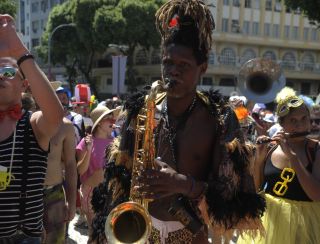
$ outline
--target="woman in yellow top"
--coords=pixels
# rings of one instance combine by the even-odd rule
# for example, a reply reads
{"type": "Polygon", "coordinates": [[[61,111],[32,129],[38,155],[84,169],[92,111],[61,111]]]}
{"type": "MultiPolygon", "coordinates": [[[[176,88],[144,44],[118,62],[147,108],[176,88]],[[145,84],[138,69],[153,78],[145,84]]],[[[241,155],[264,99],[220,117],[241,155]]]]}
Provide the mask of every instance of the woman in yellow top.
{"type": "Polygon", "coordinates": [[[285,87],[277,96],[277,107],[276,112],[279,122],[283,129],[270,139],[266,136],[262,136],[257,139],[257,148],[254,168],[255,172],[255,183],[258,189],[263,190],[267,203],[267,209],[263,217],[263,223],[266,233],[265,237],[259,237],[253,240],[248,237],[244,236],[239,239],[237,243],[255,243],[278,244],[282,243],[291,244],[312,244],[320,243],[320,155],[319,142],[306,137],[311,128],[310,119],[310,112],[302,99],[295,95],[294,89],[285,87]]]}

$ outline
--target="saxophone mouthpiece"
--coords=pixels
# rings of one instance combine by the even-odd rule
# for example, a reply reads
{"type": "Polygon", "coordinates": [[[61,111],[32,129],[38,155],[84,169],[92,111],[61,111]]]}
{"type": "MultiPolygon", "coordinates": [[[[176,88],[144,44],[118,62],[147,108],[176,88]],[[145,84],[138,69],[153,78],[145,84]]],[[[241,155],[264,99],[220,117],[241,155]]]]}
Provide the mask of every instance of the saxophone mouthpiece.
{"type": "Polygon", "coordinates": [[[171,79],[167,77],[167,78],[164,79],[165,84],[164,88],[167,89],[174,88],[172,87],[176,84],[176,80],[171,79]]]}

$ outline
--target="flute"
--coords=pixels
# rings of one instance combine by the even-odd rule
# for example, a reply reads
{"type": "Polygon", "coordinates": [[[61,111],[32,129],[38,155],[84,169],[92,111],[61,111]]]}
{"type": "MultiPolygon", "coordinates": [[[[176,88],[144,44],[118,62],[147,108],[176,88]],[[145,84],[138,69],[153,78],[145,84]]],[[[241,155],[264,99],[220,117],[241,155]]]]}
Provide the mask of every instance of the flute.
{"type": "MultiPolygon", "coordinates": [[[[311,133],[308,131],[304,131],[306,132],[290,133],[285,133],[285,136],[289,138],[295,138],[309,135],[311,133]]],[[[276,141],[271,138],[268,138],[262,141],[257,141],[256,144],[261,145],[259,144],[264,144],[274,141],[276,141]]]]}

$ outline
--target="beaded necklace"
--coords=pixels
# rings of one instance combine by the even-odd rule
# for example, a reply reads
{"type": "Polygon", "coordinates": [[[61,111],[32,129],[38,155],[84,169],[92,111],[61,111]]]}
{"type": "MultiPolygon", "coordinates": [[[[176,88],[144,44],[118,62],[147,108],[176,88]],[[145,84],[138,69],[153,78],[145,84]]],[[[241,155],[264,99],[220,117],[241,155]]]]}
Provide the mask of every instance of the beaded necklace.
{"type": "Polygon", "coordinates": [[[172,118],[170,118],[168,114],[167,99],[165,99],[161,112],[161,116],[163,119],[165,128],[168,132],[169,142],[172,156],[174,165],[175,165],[178,172],[179,172],[178,165],[178,157],[177,159],[178,154],[177,135],[178,131],[183,129],[185,127],[186,123],[193,111],[196,105],[197,101],[197,95],[195,95],[192,101],[192,102],[182,115],[177,118],[176,120],[176,124],[174,127],[172,118]]]}

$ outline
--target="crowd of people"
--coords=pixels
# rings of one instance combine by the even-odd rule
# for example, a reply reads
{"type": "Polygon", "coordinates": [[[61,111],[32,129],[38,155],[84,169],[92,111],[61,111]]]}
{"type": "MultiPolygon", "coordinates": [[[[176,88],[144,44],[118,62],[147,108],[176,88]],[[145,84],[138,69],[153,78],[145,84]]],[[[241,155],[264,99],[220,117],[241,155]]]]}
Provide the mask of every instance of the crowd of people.
{"type": "Polygon", "coordinates": [[[218,91],[197,91],[197,85],[200,78],[207,70],[208,58],[212,43],[212,33],[215,24],[209,8],[201,0],[169,0],[156,12],[156,25],[161,37],[162,59],[162,80],[153,82],[150,90],[142,91],[129,97],[124,101],[114,97],[93,105],[90,101],[77,101],[59,81],[50,82],[38,66],[34,57],[24,45],[17,34],[13,17],[0,14],[0,244],[29,243],[65,243],[68,235],[68,225],[77,212],[80,216],[76,225],[88,228],[89,243],[111,243],[116,239],[131,243],[136,241],[139,229],[126,223],[120,223],[121,228],[117,233],[105,232],[107,225],[115,224],[116,218],[108,224],[108,216],[124,204],[133,199],[149,199],[147,212],[150,219],[151,227],[144,241],[150,243],[227,243],[230,239],[238,243],[320,243],[320,154],[319,149],[320,127],[320,105],[286,87],[279,92],[274,103],[266,104],[255,102],[244,96],[223,97],[218,91]],[[142,132],[151,137],[144,141],[139,141],[137,134],[142,132]],[[148,162],[137,165],[145,155],[152,155],[148,162]],[[140,128],[141,117],[150,128],[140,128]]]}

